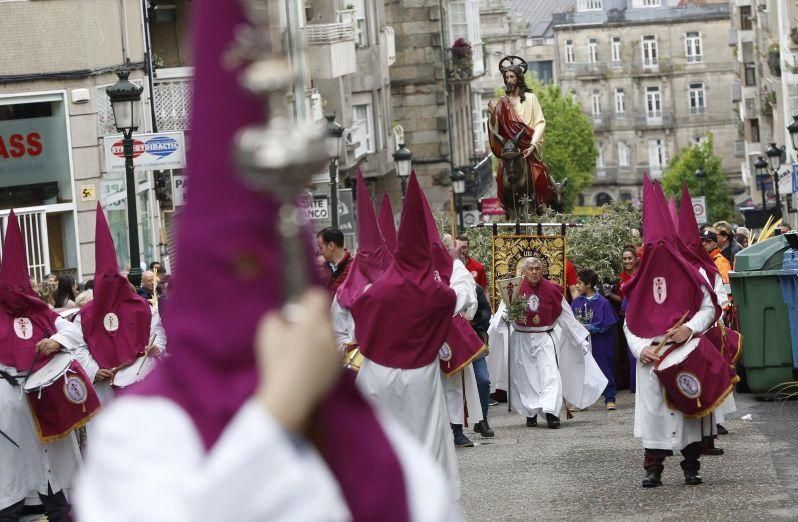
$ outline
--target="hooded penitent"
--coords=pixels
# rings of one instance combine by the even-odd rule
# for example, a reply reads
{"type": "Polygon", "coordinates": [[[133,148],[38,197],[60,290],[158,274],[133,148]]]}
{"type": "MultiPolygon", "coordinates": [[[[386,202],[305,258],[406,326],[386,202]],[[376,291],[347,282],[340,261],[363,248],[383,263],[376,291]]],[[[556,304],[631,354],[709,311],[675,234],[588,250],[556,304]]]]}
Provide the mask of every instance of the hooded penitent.
{"type": "Polygon", "coordinates": [[[674,227],[678,228],[679,220],[679,215],[676,204],[675,197],[671,196],[668,201],[667,208],[668,206],[668,211],[672,220],[674,227]]]}
{"type": "Polygon", "coordinates": [[[378,218],[379,227],[389,252],[395,252],[397,245],[397,238],[394,217],[391,203],[388,194],[384,192],[378,218]]]}
{"type": "MultiPolygon", "coordinates": [[[[52,360],[54,355],[37,354],[36,343],[56,333],[56,321],[58,314],[34,294],[30,282],[24,241],[13,210],[9,216],[4,245],[0,278],[0,363],[14,367],[20,371],[36,371],[52,360]]],[[[68,436],[75,429],[86,424],[100,408],[100,402],[88,376],[78,362],[73,360],[66,372],[54,383],[33,393],[26,394],[40,442],[48,442],[68,436]]]]}
{"type": "MultiPolygon", "coordinates": [[[[13,209],[9,215],[3,248],[2,265],[0,272],[0,315],[2,338],[0,338],[0,363],[24,371],[30,370],[36,356],[35,345],[42,339],[56,333],[55,322],[58,315],[34,293],[30,283],[25,244],[13,209]]],[[[43,366],[49,358],[39,356],[35,368],[43,366]]]]}
{"type": "Polygon", "coordinates": [[[88,348],[100,368],[110,369],[129,363],[144,351],[149,342],[150,329],[152,314],[149,303],[136,293],[126,278],[119,273],[113,240],[102,208],[98,203],[96,211],[95,269],[93,299],[81,311],[81,325],[88,348]]]}
{"type": "MultiPolygon", "coordinates": [[[[192,101],[192,144],[189,154],[190,199],[184,208],[177,235],[178,265],[170,286],[170,313],[166,318],[170,354],[133,393],[166,397],[178,404],[191,418],[206,448],[213,446],[229,422],[255,391],[259,380],[254,343],[257,326],[265,314],[283,306],[282,249],[277,227],[279,202],[267,194],[249,189],[234,164],[235,137],[244,127],[264,122],[263,102],[242,88],[238,81],[240,70],[225,68],[224,57],[234,43],[236,31],[245,25],[241,2],[225,0],[202,0],[192,3],[195,71],[192,101]]],[[[312,439],[335,477],[355,520],[405,520],[409,516],[402,469],[398,460],[371,407],[355,388],[353,376],[346,374],[319,405],[314,420],[312,439]]],[[[312,277],[310,250],[308,246],[308,277],[312,277]]]]}
{"type": "Polygon", "coordinates": [[[337,292],[338,303],[345,308],[350,308],[352,304],[363,292],[367,285],[372,284],[379,278],[390,263],[392,256],[387,247],[379,228],[371,201],[369,193],[362,175],[358,173],[357,178],[357,214],[358,236],[358,249],[346,279],[337,292]]]}
{"type": "Polygon", "coordinates": [[[672,219],[666,207],[661,204],[651,180],[644,176],[643,219],[645,254],[637,271],[629,282],[624,285],[624,291],[628,297],[626,320],[629,328],[635,335],[645,338],[650,338],[662,335],[679,321],[686,313],[689,320],[700,308],[703,296],[701,286],[706,287],[711,292],[711,288],[695,267],[680,254],[672,219]]]}
{"type": "Polygon", "coordinates": [[[428,230],[423,210],[425,199],[415,175],[411,174],[407,189],[398,235],[398,246],[392,263],[384,273],[353,305],[351,310],[355,323],[355,333],[364,356],[378,364],[392,368],[413,369],[426,366],[434,362],[447,335],[456,300],[454,291],[436,277],[429,246],[428,230]],[[402,325],[396,329],[390,325],[402,325]]]}

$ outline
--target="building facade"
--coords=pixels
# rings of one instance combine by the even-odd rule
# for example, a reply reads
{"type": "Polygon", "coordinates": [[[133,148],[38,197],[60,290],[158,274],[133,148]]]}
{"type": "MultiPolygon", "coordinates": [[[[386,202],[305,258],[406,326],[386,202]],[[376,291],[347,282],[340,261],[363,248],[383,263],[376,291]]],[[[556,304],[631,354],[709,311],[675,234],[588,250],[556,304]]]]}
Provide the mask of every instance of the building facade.
{"type": "MultiPolygon", "coordinates": [[[[413,166],[435,212],[450,207],[451,196],[450,177],[454,170],[467,170],[479,163],[481,156],[476,154],[474,124],[475,103],[470,83],[485,72],[485,59],[480,27],[479,0],[385,0],[386,21],[394,28],[396,40],[396,62],[391,69],[391,90],[393,117],[397,131],[413,154],[413,166]]],[[[381,184],[379,188],[391,189],[394,195],[398,194],[399,181],[394,178],[381,184]]]]}
{"type": "MultiPolygon", "coordinates": [[[[5,24],[0,34],[0,45],[7,50],[0,58],[0,213],[4,226],[10,208],[17,210],[28,244],[31,275],[39,280],[49,273],[69,273],[81,279],[94,273],[94,218],[97,201],[103,198],[103,190],[114,192],[116,209],[109,214],[121,267],[127,261],[127,237],[124,194],[118,194],[125,181],[119,176],[107,173],[103,151],[103,137],[115,135],[110,103],[104,89],[117,81],[116,70],[131,67],[131,80],[149,90],[145,76],[145,48],[141,4],[137,2],[64,0],[57,2],[0,2],[0,19],[15,21],[5,24]]],[[[137,185],[142,262],[157,259],[157,206],[152,195],[152,172],[139,172],[137,185]]],[[[144,113],[149,113],[149,96],[145,95],[144,113]]],[[[150,130],[149,121],[145,116],[142,131],[150,130]]]]}
{"type": "Polygon", "coordinates": [[[739,164],[749,195],[749,206],[761,209],[763,200],[768,210],[776,206],[776,192],[772,177],[757,177],[754,165],[760,156],[764,156],[770,142],[785,148],[780,169],[780,191],[784,218],[796,226],[796,203],[791,194],[791,165],[798,161],[798,155],[786,128],[798,114],[798,8],[792,3],[785,0],[731,0],[730,5],[731,30],[729,42],[733,47],[736,62],[737,82],[734,101],[739,119],[745,154],[739,164]]]}
{"type": "Polygon", "coordinates": [[[728,49],[729,5],[723,2],[672,0],[578,0],[575,10],[555,15],[553,24],[558,75],[564,92],[570,92],[593,121],[599,155],[592,187],[579,197],[582,206],[600,206],[614,200],[639,201],[643,174],[656,178],[662,175],[670,158],[683,149],[703,139],[709,131],[714,135],[715,152],[723,159],[723,167],[734,194],[743,191],[739,162],[744,153],[732,104],[736,79],[736,67],[728,49]]]}

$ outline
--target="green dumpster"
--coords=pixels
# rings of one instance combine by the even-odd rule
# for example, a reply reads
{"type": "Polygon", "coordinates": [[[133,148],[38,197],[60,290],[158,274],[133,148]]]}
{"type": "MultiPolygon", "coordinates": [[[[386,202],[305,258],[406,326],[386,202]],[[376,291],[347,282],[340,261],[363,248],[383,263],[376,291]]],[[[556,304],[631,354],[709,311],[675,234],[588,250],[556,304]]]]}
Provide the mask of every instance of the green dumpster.
{"type": "Polygon", "coordinates": [[[729,275],[733,299],[738,309],[740,329],[744,339],[742,359],[742,364],[746,370],[746,380],[751,391],[755,393],[764,392],[776,385],[793,379],[792,363],[791,338],[788,311],[781,292],[778,275],[783,263],[783,253],[790,247],[783,236],[775,236],[767,240],[753,245],[736,254],[734,269],[729,275]]]}

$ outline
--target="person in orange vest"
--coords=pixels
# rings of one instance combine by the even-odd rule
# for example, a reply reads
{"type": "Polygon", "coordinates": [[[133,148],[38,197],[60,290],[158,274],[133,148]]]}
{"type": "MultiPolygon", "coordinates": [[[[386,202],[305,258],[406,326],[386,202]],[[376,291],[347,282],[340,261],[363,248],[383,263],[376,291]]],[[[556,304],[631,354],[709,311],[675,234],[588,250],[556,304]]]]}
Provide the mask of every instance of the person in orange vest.
{"type": "Polygon", "coordinates": [[[732,268],[730,263],[722,254],[718,245],[718,234],[712,229],[706,229],[701,235],[701,240],[704,247],[707,251],[717,267],[724,284],[729,284],[729,277],[728,275],[732,268]]]}

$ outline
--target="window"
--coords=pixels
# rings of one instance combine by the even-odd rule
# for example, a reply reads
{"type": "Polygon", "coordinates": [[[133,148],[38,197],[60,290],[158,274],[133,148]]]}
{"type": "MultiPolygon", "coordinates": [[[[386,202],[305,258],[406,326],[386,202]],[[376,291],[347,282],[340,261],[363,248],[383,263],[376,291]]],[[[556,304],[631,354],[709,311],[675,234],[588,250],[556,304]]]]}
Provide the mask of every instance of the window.
{"type": "Polygon", "coordinates": [[[705,101],[705,89],[703,83],[691,83],[689,86],[689,105],[691,114],[703,114],[706,108],[705,101]]]}
{"type": "Polygon", "coordinates": [[[687,32],[685,40],[686,44],[686,55],[687,63],[700,63],[702,60],[702,42],[700,32],[687,32]]]}
{"type": "Polygon", "coordinates": [[[787,83],[787,89],[788,99],[787,104],[788,110],[790,114],[798,114],[798,83],[787,83]]]}
{"type": "Polygon", "coordinates": [[[605,158],[603,142],[598,142],[597,145],[598,153],[596,166],[600,169],[605,168],[605,158]]]}
{"type": "Polygon", "coordinates": [[[611,45],[611,58],[612,62],[621,62],[621,41],[620,37],[613,37],[611,45]]]}
{"type": "Polygon", "coordinates": [[[350,3],[354,6],[355,10],[356,31],[355,40],[357,46],[364,47],[369,45],[368,25],[367,21],[365,0],[352,0],[350,3]]]}
{"type": "Polygon", "coordinates": [[[662,140],[658,139],[649,140],[649,161],[650,173],[652,177],[657,178],[661,175],[662,168],[666,165],[667,161],[666,160],[664,145],[662,140]]]}
{"type": "Polygon", "coordinates": [[[760,132],[759,123],[758,119],[751,119],[750,122],[750,141],[753,143],[760,143],[760,132]]]}
{"type": "Polygon", "coordinates": [[[566,40],[565,49],[565,63],[569,64],[573,64],[575,62],[573,40],[566,40]]]}
{"type": "Polygon", "coordinates": [[[588,41],[588,63],[595,63],[598,61],[597,42],[595,38],[590,38],[588,41]]]}
{"type": "Polygon", "coordinates": [[[617,145],[618,153],[618,165],[621,167],[629,167],[629,160],[630,152],[629,147],[624,141],[619,141],[617,145]]]}
{"type": "Polygon", "coordinates": [[[593,116],[600,116],[601,112],[600,101],[600,90],[593,90],[591,101],[591,110],[593,116]]]}
{"type": "Polygon", "coordinates": [[[618,118],[622,118],[625,112],[625,94],[623,88],[617,88],[615,91],[615,112],[618,118]]]}
{"type": "Polygon", "coordinates": [[[578,11],[592,11],[601,10],[603,7],[603,0],[578,0],[578,4],[577,7],[578,11]]]}
{"type": "Polygon", "coordinates": [[[740,6],[739,11],[740,18],[739,21],[739,30],[744,31],[753,30],[753,23],[752,10],[751,6],[740,6]]]}
{"type": "Polygon", "coordinates": [[[661,0],[640,0],[640,7],[660,7],[661,5],[661,0]]]}
{"type": "Polygon", "coordinates": [[[756,86],[756,67],[754,63],[744,63],[745,83],[746,86],[756,86]]]}
{"type": "Polygon", "coordinates": [[[643,65],[644,68],[654,68],[658,67],[658,53],[657,40],[655,35],[648,35],[643,37],[642,43],[643,65]]]}
{"type": "Polygon", "coordinates": [[[656,86],[654,87],[646,87],[646,98],[647,120],[656,120],[662,118],[662,106],[661,91],[660,87],[656,86]]]}
{"type": "Polygon", "coordinates": [[[355,158],[375,151],[375,139],[372,104],[370,99],[371,95],[367,93],[362,95],[353,95],[353,112],[352,127],[349,133],[349,139],[350,143],[358,143],[355,153],[355,158]]]}
{"type": "Polygon", "coordinates": [[[461,38],[466,41],[469,41],[468,34],[468,21],[466,3],[464,0],[459,1],[451,1],[449,4],[450,37],[453,43],[457,39],[461,38]]]}
{"type": "Polygon", "coordinates": [[[611,196],[604,192],[596,194],[595,198],[596,206],[600,207],[611,204],[613,200],[611,196]]]}

